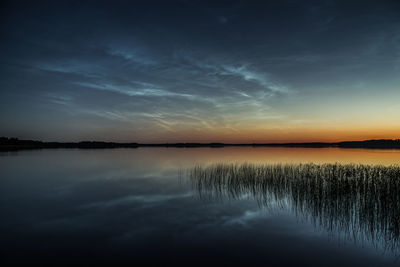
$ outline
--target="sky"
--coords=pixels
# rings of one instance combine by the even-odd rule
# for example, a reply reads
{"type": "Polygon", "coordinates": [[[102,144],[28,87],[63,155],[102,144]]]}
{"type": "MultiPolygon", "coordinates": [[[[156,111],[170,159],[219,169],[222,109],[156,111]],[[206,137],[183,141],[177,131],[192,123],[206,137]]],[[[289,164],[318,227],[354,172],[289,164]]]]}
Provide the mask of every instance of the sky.
{"type": "Polygon", "coordinates": [[[356,140],[379,138],[400,138],[400,1],[322,1],[122,1],[2,1],[0,9],[0,136],[49,141],[74,141],[87,140],[152,143],[165,142],[294,142],[356,140]]]}

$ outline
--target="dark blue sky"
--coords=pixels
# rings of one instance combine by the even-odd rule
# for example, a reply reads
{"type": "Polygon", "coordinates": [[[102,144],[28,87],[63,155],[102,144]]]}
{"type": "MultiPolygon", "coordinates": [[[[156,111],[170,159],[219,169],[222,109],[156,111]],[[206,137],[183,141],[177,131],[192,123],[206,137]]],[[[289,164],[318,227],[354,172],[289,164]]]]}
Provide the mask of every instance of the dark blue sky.
{"type": "Polygon", "coordinates": [[[370,138],[395,138],[400,129],[400,1],[48,1],[3,1],[1,5],[0,114],[0,135],[47,140],[80,140],[85,139],[150,142],[179,141],[229,141],[236,142],[328,140],[370,138]]]}

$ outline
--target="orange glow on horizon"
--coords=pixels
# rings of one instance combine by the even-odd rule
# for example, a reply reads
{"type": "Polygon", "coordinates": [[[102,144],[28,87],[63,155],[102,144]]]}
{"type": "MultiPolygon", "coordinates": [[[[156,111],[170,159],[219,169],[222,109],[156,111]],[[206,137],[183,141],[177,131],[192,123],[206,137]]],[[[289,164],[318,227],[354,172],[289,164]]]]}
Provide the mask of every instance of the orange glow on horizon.
{"type": "Polygon", "coordinates": [[[356,141],[375,139],[400,139],[400,127],[396,128],[387,129],[379,128],[357,129],[350,130],[348,129],[333,128],[319,129],[314,128],[304,129],[287,129],[283,128],[267,129],[246,129],[233,131],[228,129],[217,129],[206,131],[193,132],[189,129],[183,130],[179,132],[169,133],[165,133],[160,136],[156,135],[149,137],[139,138],[142,140],[128,140],[138,142],[160,143],[193,142],[208,143],[212,142],[231,143],[272,143],[325,142],[356,141]]]}

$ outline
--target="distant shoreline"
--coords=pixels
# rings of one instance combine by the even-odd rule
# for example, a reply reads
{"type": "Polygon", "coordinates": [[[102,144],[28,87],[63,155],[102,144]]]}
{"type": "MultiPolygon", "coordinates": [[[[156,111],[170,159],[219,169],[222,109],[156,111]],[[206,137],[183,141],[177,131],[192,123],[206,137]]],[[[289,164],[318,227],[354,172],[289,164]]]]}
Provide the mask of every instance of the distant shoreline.
{"type": "Polygon", "coordinates": [[[239,144],[231,143],[157,143],[153,144],[137,143],[98,142],[98,141],[66,142],[48,142],[29,140],[22,140],[15,138],[0,137],[0,151],[26,150],[29,149],[43,149],[66,148],[93,149],[116,148],[128,148],[151,147],[166,147],[187,148],[208,147],[212,148],[231,147],[292,147],[315,148],[325,148],[329,147],[348,148],[388,149],[400,149],[400,139],[394,140],[387,139],[358,141],[326,142],[315,142],[293,143],[243,143],[239,144]]]}

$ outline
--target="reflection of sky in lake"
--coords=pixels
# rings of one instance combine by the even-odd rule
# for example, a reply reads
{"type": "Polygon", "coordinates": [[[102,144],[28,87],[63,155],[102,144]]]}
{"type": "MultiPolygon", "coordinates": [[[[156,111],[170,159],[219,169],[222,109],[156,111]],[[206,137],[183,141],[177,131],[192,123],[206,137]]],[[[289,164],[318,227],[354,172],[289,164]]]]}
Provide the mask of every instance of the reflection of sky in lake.
{"type": "Polygon", "coordinates": [[[16,262],[38,260],[47,263],[74,263],[78,262],[113,263],[123,262],[138,263],[163,263],[202,264],[235,263],[252,264],[261,263],[289,265],[348,265],[379,266],[396,265],[390,255],[383,254],[367,244],[360,246],[344,240],[340,240],[285,211],[270,212],[259,208],[257,202],[251,199],[229,200],[200,200],[191,186],[179,177],[179,171],[196,163],[222,162],[311,161],[345,161],[371,163],[375,162],[389,164],[399,162],[399,152],[375,150],[304,149],[250,148],[233,148],[213,149],[209,148],[187,149],[163,148],[141,148],[137,149],[94,150],[52,150],[28,151],[0,154],[1,179],[0,184],[1,245],[2,259],[16,262]]]}

